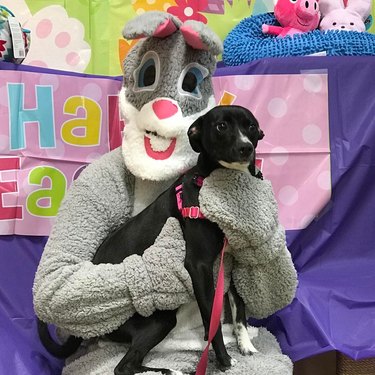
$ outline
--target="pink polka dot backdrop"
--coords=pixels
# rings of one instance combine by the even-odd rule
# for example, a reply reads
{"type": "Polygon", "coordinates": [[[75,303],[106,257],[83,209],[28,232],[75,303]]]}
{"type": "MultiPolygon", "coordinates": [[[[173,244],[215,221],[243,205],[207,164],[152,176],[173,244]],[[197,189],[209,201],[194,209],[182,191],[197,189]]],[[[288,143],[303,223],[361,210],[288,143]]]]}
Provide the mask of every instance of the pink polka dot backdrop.
{"type": "MultiPolygon", "coordinates": [[[[3,127],[0,137],[0,157],[8,160],[16,158],[19,162],[19,169],[8,171],[0,168],[0,183],[15,182],[15,189],[2,195],[3,207],[17,207],[21,209],[22,220],[0,220],[0,234],[48,235],[54,220],[54,216],[38,216],[28,211],[28,197],[39,190],[54,190],[55,200],[58,195],[57,191],[65,192],[72,182],[79,174],[85,166],[118,145],[121,140],[119,128],[114,130],[110,127],[121,120],[117,104],[121,81],[111,78],[81,77],[34,72],[8,71],[0,71],[0,82],[7,82],[0,85],[0,124],[10,124],[10,96],[9,89],[11,85],[21,85],[23,94],[13,98],[11,102],[12,109],[20,106],[21,111],[52,110],[54,117],[42,120],[43,126],[37,121],[28,121],[17,124],[18,132],[11,133],[11,125],[3,127]],[[94,132],[99,138],[87,145],[78,144],[79,137],[86,138],[90,127],[94,126],[94,121],[96,126],[94,132]],[[24,147],[11,149],[11,140],[20,137],[20,133],[24,134],[24,147]],[[59,186],[53,185],[50,178],[43,174],[48,170],[57,170],[59,186]],[[48,101],[40,101],[37,96],[38,87],[48,91],[48,101]],[[80,122],[62,136],[63,129],[69,126],[69,121],[82,120],[80,127],[80,122]],[[43,148],[40,141],[48,139],[54,144],[43,148]],[[31,174],[41,176],[37,183],[30,182],[31,174]],[[110,132],[116,139],[116,145],[110,138],[110,132]],[[66,106],[69,102],[72,106],[69,111],[66,106]],[[53,136],[49,135],[52,127],[53,136]],[[85,121],[90,116],[91,121],[85,121]],[[87,107],[89,102],[92,107],[87,107]]],[[[48,197],[38,199],[37,205],[42,208],[47,208],[52,204],[48,197]]]]}
{"type": "Polygon", "coordinates": [[[258,119],[261,127],[265,133],[265,137],[258,145],[258,157],[261,161],[262,169],[265,178],[271,180],[279,208],[280,221],[286,229],[300,229],[305,227],[320,214],[319,213],[329,200],[331,195],[329,131],[328,112],[328,91],[327,76],[323,74],[301,74],[293,75],[231,76],[214,78],[214,86],[218,103],[226,91],[235,98],[232,104],[242,105],[250,109],[258,119]]]}

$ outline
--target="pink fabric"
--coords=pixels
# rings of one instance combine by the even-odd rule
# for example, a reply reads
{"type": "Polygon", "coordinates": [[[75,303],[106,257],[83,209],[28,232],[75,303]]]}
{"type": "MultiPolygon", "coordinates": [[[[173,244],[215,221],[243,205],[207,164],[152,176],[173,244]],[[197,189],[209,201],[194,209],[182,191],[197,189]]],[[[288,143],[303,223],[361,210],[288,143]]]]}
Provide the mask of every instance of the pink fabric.
{"type": "Polygon", "coordinates": [[[178,107],[173,103],[171,101],[162,99],[163,100],[158,100],[153,103],[152,106],[153,110],[156,115],[160,120],[165,119],[171,117],[177,113],[178,111],[178,107]]]}
{"type": "Polygon", "coordinates": [[[195,49],[202,50],[207,50],[208,48],[202,41],[200,36],[198,32],[192,29],[191,27],[185,25],[180,28],[181,33],[183,34],[184,38],[187,43],[188,44],[195,49]]]}
{"type": "Polygon", "coordinates": [[[216,333],[220,323],[221,314],[223,305],[224,289],[224,266],[223,261],[224,257],[225,249],[227,245],[227,240],[225,237],[223,247],[221,253],[220,263],[217,282],[214,298],[210,321],[208,342],[206,347],[202,354],[201,358],[197,366],[196,373],[195,375],[205,375],[207,367],[208,359],[208,354],[210,345],[216,333]]]}
{"type": "Polygon", "coordinates": [[[153,36],[156,37],[160,38],[164,38],[174,33],[177,29],[177,28],[171,19],[167,19],[164,23],[158,26],[157,28],[154,32],[153,36]]]}
{"type": "MultiPolygon", "coordinates": [[[[289,0],[278,0],[274,8],[274,12],[275,16],[278,21],[284,28],[288,28],[300,30],[303,32],[311,31],[317,28],[319,23],[320,17],[319,6],[317,0],[297,0],[294,4],[289,0]]],[[[289,35],[285,30],[282,35],[289,35]]]]}
{"type": "Polygon", "coordinates": [[[331,196],[331,172],[329,134],[328,89],[327,75],[323,72],[306,72],[296,75],[246,75],[214,77],[213,81],[216,100],[219,104],[223,98],[232,98],[231,104],[244,106],[252,111],[258,120],[261,128],[266,136],[258,143],[257,152],[257,157],[261,162],[261,168],[264,178],[272,182],[273,190],[279,206],[279,216],[281,224],[288,230],[292,230],[305,228],[319,213],[329,201],[331,196]]]}

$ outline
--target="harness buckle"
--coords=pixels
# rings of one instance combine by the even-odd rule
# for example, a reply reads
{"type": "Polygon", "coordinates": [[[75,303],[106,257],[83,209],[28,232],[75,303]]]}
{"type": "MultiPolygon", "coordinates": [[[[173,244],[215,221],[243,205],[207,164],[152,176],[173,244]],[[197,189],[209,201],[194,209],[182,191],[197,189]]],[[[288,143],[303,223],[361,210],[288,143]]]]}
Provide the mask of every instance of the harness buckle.
{"type": "Polygon", "coordinates": [[[199,207],[195,206],[191,206],[190,208],[189,206],[189,210],[188,217],[191,219],[198,219],[200,215],[200,211],[199,207]]]}

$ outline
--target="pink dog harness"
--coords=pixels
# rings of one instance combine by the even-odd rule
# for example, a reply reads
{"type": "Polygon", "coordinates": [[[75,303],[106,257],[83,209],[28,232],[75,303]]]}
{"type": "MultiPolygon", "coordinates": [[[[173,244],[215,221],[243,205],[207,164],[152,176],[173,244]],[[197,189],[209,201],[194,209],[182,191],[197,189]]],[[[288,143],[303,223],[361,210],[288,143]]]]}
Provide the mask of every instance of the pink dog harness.
{"type": "MultiPolygon", "coordinates": [[[[183,189],[183,185],[181,184],[175,188],[176,190],[176,194],[177,204],[178,208],[181,213],[182,217],[186,218],[195,219],[205,219],[205,217],[202,213],[199,206],[197,206],[183,207],[182,195],[183,189]]],[[[203,177],[199,176],[198,175],[195,179],[195,181],[196,185],[200,187],[203,185],[203,177]]]]}

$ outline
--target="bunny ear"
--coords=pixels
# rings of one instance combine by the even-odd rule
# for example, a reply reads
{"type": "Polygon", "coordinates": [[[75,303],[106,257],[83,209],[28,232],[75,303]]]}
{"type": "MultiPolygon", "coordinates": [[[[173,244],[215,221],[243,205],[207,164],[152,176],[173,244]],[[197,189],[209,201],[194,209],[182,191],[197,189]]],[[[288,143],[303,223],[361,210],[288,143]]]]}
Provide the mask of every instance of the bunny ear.
{"type": "Polygon", "coordinates": [[[164,38],[172,34],[181,26],[181,22],[177,18],[170,14],[164,12],[154,11],[149,11],[151,12],[146,12],[128,22],[125,26],[122,33],[125,39],[136,39],[151,36],[160,38],[164,38]]]}
{"type": "Polygon", "coordinates": [[[369,15],[370,15],[371,11],[371,0],[348,0],[347,7],[348,10],[351,10],[357,12],[362,18],[364,22],[369,15]]]}
{"type": "Polygon", "coordinates": [[[191,46],[192,48],[200,50],[206,50],[210,52],[214,55],[218,55],[223,52],[223,48],[222,43],[220,39],[211,29],[207,27],[204,23],[193,20],[185,21],[180,28],[180,30],[187,44],[191,46]]]}
{"type": "Polygon", "coordinates": [[[319,3],[319,9],[322,15],[322,16],[326,16],[329,13],[334,10],[340,9],[344,9],[344,5],[343,0],[320,0],[319,3]]]}

